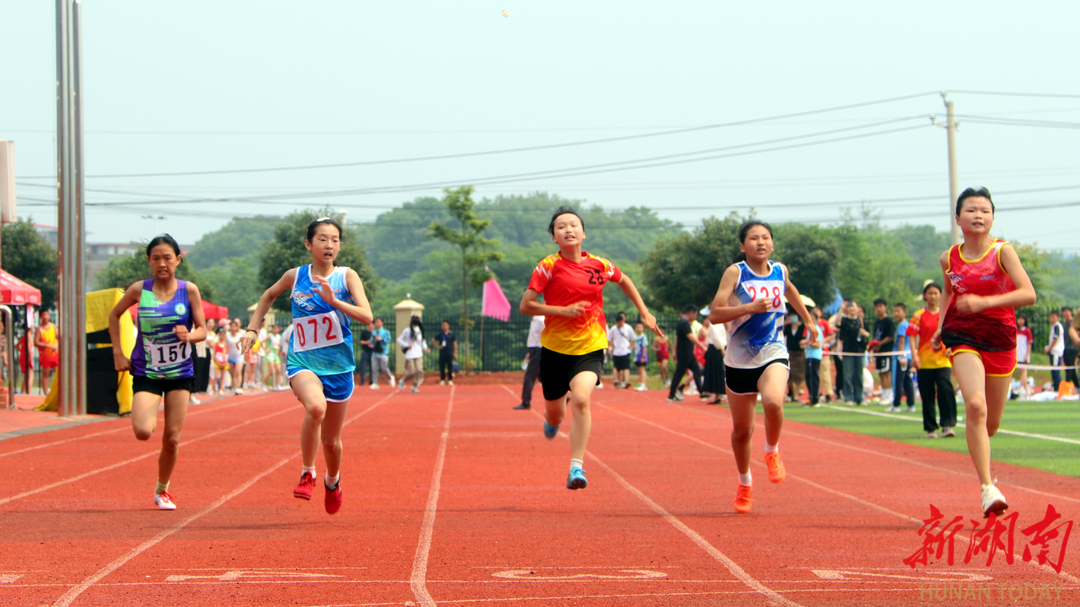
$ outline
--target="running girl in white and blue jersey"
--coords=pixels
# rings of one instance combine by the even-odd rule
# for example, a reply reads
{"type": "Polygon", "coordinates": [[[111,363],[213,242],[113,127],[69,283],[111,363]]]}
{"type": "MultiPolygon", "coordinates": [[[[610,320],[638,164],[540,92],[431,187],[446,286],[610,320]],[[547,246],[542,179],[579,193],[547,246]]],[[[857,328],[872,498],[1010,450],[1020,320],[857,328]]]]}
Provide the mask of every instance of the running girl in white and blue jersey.
{"type": "Polygon", "coordinates": [[[353,388],[354,352],[349,320],[354,319],[364,324],[372,323],[372,314],[360,277],[353,269],[334,266],[344,236],[341,226],[332,218],[319,218],[308,224],[305,245],[311,255],[311,264],[289,270],[262,295],[242,341],[242,351],[247,352],[256,340],[258,326],[278,295],[289,289],[293,319],[286,368],[294,394],[305,408],[301,437],[303,467],[300,482],[293,493],[296,498],[311,499],[317,477],[315,463],[320,438],[327,471],[324,479],[326,512],[333,514],[340,509],[343,497],[340,482],[340,467],[342,459],[341,433],[353,388]]]}
{"type": "MultiPolygon", "coordinates": [[[[783,402],[789,371],[789,362],[783,330],[784,317],[787,312],[785,300],[809,327],[814,323],[784,265],[769,260],[773,247],[771,226],[764,222],[752,219],[742,225],[739,232],[741,254],[724,273],[709,316],[712,323],[726,323],[729,341],[725,360],[725,381],[733,422],[731,441],[739,474],[739,485],[734,505],[737,513],[748,513],[752,506],[752,479],[749,467],[752,455],[751,440],[754,429],[756,401],[759,393],[764,407],[766,435],[765,459],[771,483],[784,481],[786,471],[777,448],[783,423],[783,402]]],[[[815,339],[810,346],[820,343],[815,339]]]]}
{"type": "Polygon", "coordinates": [[[158,477],[154,502],[161,510],[175,510],[176,505],[168,491],[171,476],[177,460],[180,435],[185,420],[190,395],[194,388],[193,345],[206,339],[206,329],[199,290],[194,283],[175,279],[175,271],[181,261],[179,244],[168,234],[154,238],[147,246],[148,261],[154,277],[131,284],[109,315],[109,329],[113,350],[115,368],[118,372],[131,371],[133,378],[133,398],[131,417],[134,433],[139,440],[148,440],[156,429],[158,405],[164,396],[164,430],[158,464],[158,477]],[[137,303],[138,307],[136,323],[137,335],[130,359],[122,351],[119,318],[137,303]]]}

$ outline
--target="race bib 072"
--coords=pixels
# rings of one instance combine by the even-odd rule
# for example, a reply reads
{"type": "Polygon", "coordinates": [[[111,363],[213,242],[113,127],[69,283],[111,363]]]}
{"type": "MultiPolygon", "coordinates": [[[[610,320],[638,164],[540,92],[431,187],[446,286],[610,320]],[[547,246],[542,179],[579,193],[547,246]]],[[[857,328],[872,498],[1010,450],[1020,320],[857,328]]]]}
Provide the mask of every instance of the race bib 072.
{"type": "Polygon", "coordinates": [[[339,319],[336,313],[331,312],[294,319],[293,324],[292,349],[296,352],[302,352],[331,346],[343,343],[344,339],[339,319]]]}

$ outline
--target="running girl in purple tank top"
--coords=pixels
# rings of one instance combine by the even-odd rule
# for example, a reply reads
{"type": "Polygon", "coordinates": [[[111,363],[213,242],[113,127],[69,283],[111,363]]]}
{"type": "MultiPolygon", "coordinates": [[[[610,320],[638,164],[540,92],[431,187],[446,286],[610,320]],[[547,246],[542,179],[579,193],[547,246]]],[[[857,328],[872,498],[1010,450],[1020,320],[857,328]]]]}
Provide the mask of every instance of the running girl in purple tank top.
{"type": "Polygon", "coordinates": [[[181,260],[179,246],[171,236],[166,234],[155,238],[147,245],[148,262],[154,277],[133,283],[114,307],[109,318],[109,330],[113,348],[115,368],[118,372],[131,371],[133,378],[133,398],[131,418],[136,438],[147,441],[156,429],[158,405],[164,395],[164,431],[158,465],[158,478],[154,502],[161,510],[174,510],[176,505],[168,491],[171,475],[176,463],[180,435],[185,419],[190,395],[194,388],[193,345],[206,339],[206,329],[199,290],[194,283],[175,279],[175,271],[181,260]],[[121,348],[119,319],[131,306],[138,304],[136,341],[129,359],[121,348]]]}

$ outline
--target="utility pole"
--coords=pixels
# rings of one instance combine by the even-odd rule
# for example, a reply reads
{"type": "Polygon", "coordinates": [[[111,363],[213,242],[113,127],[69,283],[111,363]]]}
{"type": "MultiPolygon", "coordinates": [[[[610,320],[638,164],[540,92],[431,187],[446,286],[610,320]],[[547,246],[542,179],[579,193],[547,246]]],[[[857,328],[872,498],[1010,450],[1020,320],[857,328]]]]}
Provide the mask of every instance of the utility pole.
{"type": "Polygon", "coordinates": [[[941,93],[945,105],[947,114],[947,121],[946,125],[947,135],[948,154],[949,188],[948,219],[950,227],[952,244],[956,245],[962,243],[962,236],[959,228],[955,220],[955,210],[954,206],[959,195],[955,135],[956,127],[953,102],[947,99],[947,93],[941,93]]]}

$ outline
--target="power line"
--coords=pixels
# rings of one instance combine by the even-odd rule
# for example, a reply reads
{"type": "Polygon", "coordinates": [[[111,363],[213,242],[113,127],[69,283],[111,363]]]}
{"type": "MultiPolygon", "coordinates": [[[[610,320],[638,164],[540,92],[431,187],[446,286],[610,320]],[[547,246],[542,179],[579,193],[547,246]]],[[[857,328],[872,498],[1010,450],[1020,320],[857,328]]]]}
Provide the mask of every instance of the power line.
{"type": "MultiPolygon", "coordinates": [[[[125,174],[99,175],[87,175],[86,178],[116,178],[207,175],[289,171],[339,168],[450,159],[551,149],[616,142],[665,136],[772,121],[823,113],[846,110],[899,101],[937,94],[936,92],[921,93],[871,101],[767,117],[668,130],[659,132],[545,145],[475,152],[431,156],[355,162],[245,169],[125,174]]],[[[36,176],[25,179],[43,179],[47,176],[36,176]]]]}
{"type": "Polygon", "coordinates": [[[948,90],[947,93],[968,94],[973,94],[993,96],[1010,96],[1040,98],[1063,98],[1080,99],[1080,95],[1076,94],[1056,94],[1034,93],[1006,92],[983,91],[971,90],[948,90]]]}
{"type": "Polygon", "coordinates": [[[970,122],[986,124],[994,124],[1014,126],[1023,126],[1051,128],[1080,129],[1080,123],[1052,121],[1044,121],[1007,118],[989,117],[973,115],[957,115],[958,118],[964,118],[965,122],[970,122]]]}

